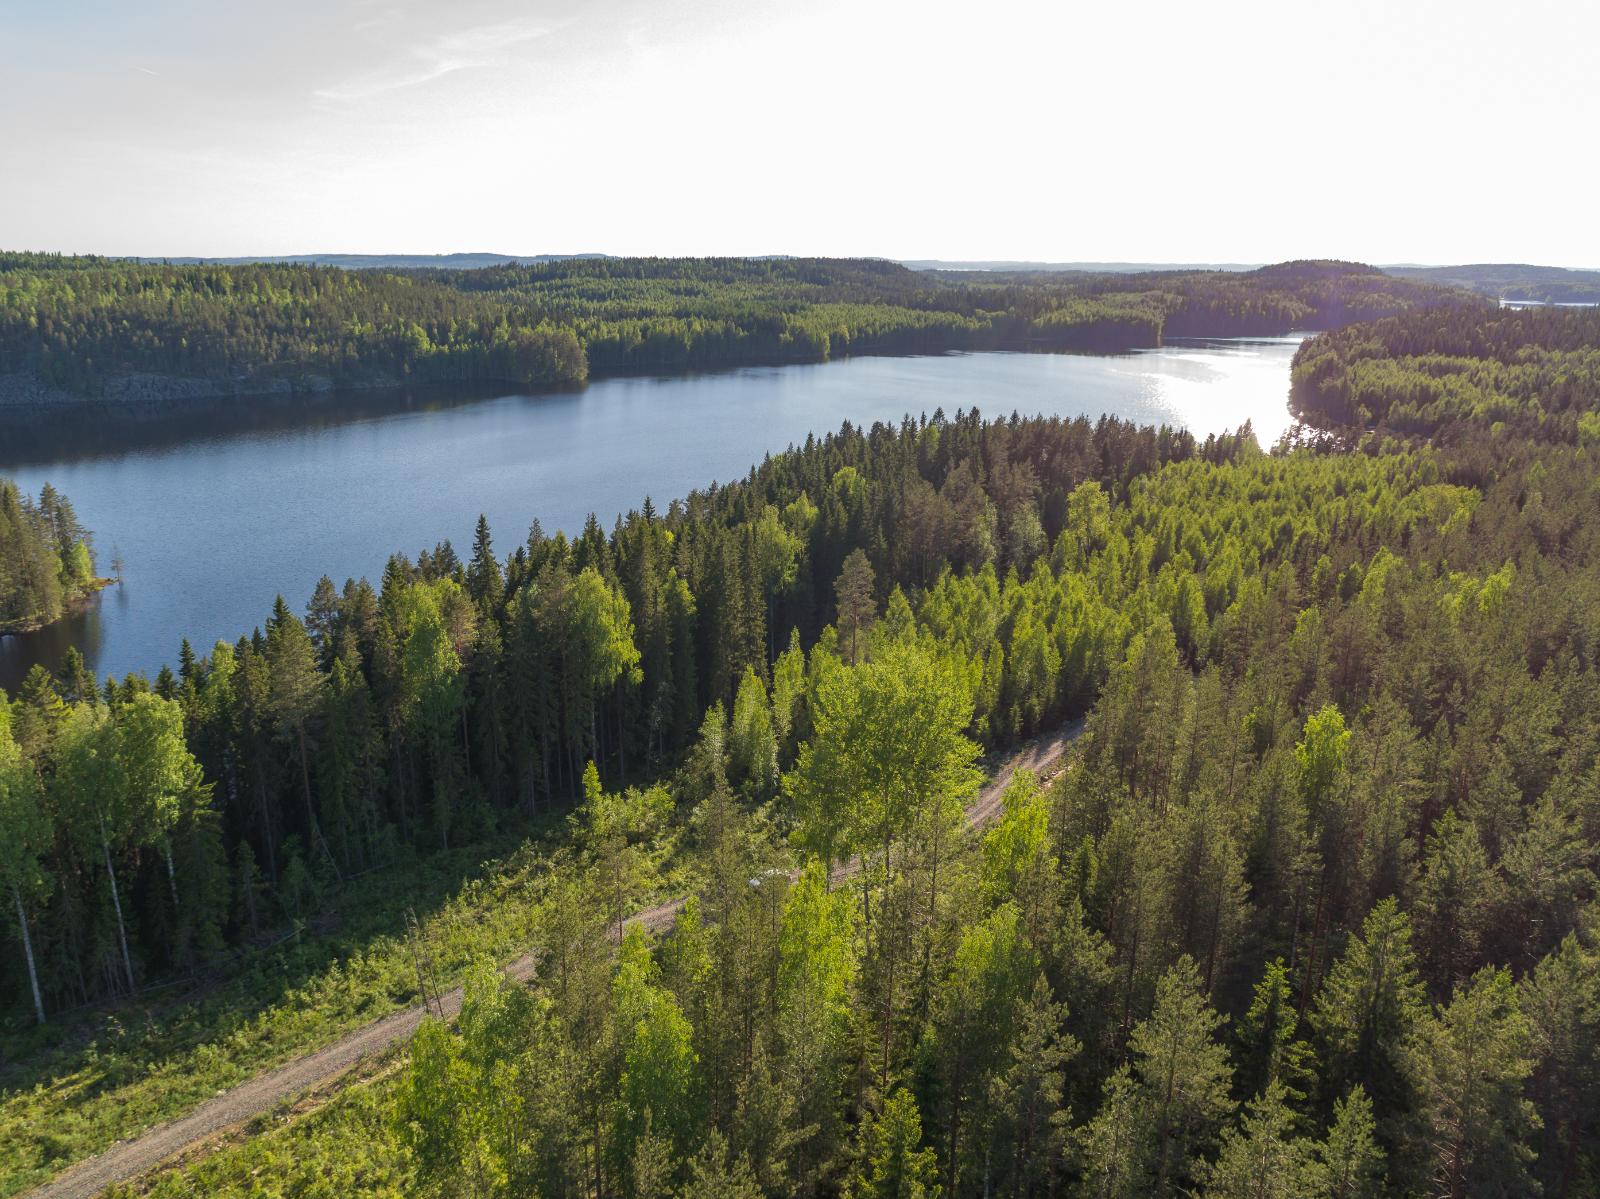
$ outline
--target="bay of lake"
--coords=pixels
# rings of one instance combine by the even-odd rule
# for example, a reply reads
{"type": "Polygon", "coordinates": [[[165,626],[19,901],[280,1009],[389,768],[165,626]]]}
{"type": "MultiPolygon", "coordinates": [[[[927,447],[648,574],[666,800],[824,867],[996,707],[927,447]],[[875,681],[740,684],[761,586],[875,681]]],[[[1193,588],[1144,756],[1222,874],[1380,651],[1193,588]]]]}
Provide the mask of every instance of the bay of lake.
{"type": "Polygon", "coordinates": [[[1194,341],[1119,356],[991,353],[851,358],[823,364],[743,369],[681,377],[613,377],[572,393],[524,395],[430,389],[408,394],[355,393],[325,397],[306,407],[275,409],[244,399],[225,401],[232,414],[197,414],[97,437],[81,433],[0,447],[0,470],[35,496],[46,481],[65,493],[94,537],[100,568],[108,572],[114,549],[123,561],[123,585],[106,590],[87,611],[36,633],[0,638],[0,686],[12,691],[33,663],[56,667],[69,645],[77,645],[99,677],[174,665],[184,636],[203,654],[218,638],[233,641],[266,620],[276,593],[302,611],[319,576],[377,578],[392,551],[413,554],[448,537],[465,558],[478,514],[487,515],[501,556],[516,548],[537,516],[547,533],[578,531],[591,510],[606,528],[649,495],[659,509],[696,488],[741,478],[765,455],[841,427],[976,408],[985,415],[1117,416],[1133,422],[1183,426],[1201,437],[1250,424],[1268,448],[1292,422],[1287,409],[1290,364],[1300,336],[1270,339],[1194,341]]]}

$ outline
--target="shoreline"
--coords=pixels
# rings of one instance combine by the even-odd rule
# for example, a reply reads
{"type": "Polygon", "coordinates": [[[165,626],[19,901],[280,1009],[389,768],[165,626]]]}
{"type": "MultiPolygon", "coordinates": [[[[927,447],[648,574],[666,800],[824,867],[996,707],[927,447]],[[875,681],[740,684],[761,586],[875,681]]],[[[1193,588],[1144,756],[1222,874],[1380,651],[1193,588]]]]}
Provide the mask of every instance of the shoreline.
{"type": "MultiPolygon", "coordinates": [[[[580,382],[532,384],[509,379],[409,380],[385,376],[337,382],[327,376],[309,375],[300,379],[210,380],[181,376],[119,375],[112,388],[124,398],[78,395],[19,372],[0,376],[0,432],[57,436],[83,426],[135,428],[189,416],[237,416],[243,422],[264,416],[314,414],[323,402],[353,394],[406,402],[449,390],[482,390],[486,399],[508,394],[555,395],[582,393],[590,383],[627,378],[685,378],[743,370],[826,364],[860,358],[937,357],[954,353],[1012,352],[1068,355],[1121,356],[1164,347],[1170,339],[1164,334],[1153,339],[1102,346],[1067,346],[1036,339],[1008,339],[985,345],[955,344],[911,350],[875,350],[869,347],[826,357],[777,356],[686,365],[670,363],[636,363],[627,368],[593,370],[580,382]]],[[[1198,332],[1187,330],[1171,334],[1170,340],[1272,338],[1319,331],[1312,327],[1283,329],[1275,325],[1271,330],[1198,332]]]]}
{"type": "Polygon", "coordinates": [[[117,577],[97,577],[92,580],[84,593],[63,602],[62,611],[55,617],[49,620],[35,620],[25,624],[0,626],[0,640],[6,637],[35,634],[73,616],[85,613],[102,591],[121,582],[117,577]]]}

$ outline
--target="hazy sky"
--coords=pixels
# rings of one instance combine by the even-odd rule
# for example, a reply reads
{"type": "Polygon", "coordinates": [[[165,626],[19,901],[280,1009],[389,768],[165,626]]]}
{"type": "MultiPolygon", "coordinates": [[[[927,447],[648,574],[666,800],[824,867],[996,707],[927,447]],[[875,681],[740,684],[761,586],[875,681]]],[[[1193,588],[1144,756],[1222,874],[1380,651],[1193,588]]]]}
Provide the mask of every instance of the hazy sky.
{"type": "Polygon", "coordinates": [[[440,0],[0,0],[0,247],[152,255],[445,251],[868,254],[897,257],[1235,261],[1330,255],[1379,262],[1525,261],[1600,268],[1600,5],[1584,0],[1207,3],[836,0],[440,0]]]}

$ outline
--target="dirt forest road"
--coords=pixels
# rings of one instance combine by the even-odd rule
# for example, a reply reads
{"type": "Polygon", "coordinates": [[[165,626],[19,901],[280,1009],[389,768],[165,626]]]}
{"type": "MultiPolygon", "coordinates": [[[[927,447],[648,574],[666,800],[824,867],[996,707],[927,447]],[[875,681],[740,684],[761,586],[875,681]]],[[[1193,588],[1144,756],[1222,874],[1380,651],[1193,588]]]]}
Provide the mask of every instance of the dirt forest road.
{"type": "MultiPolygon", "coordinates": [[[[453,1020],[462,1005],[463,990],[459,987],[440,995],[436,1004],[421,1005],[389,1015],[322,1049],[252,1079],[204,1103],[184,1117],[159,1126],[71,1167],[52,1181],[26,1194],[25,1199],[90,1199],[115,1183],[127,1182],[214,1135],[268,1111],[280,1103],[339,1076],[360,1062],[412,1037],[424,1017],[434,1013],[453,1020]]],[[[1048,778],[1083,725],[1078,722],[1061,731],[1030,743],[1003,763],[966,812],[967,828],[978,828],[998,815],[1004,790],[1016,768],[1026,768],[1048,778]]],[[[635,913],[626,923],[658,932],[669,928],[686,901],[681,897],[635,913]]],[[[530,953],[508,964],[506,974],[520,981],[532,977],[536,958],[530,953]]],[[[853,874],[859,864],[853,861],[835,868],[835,879],[853,874]]]]}

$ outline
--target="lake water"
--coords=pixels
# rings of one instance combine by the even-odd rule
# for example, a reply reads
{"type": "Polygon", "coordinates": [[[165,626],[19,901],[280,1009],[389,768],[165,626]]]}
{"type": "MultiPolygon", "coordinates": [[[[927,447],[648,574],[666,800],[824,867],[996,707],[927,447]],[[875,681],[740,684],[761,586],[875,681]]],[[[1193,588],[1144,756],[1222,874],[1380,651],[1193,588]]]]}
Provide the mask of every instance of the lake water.
{"type": "Polygon", "coordinates": [[[417,552],[448,537],[465,557],[479,512],[487,514],[501,557],[521,542],[535,516],[548,532],[578,530],[591,510],[606,528],[648,494],[659,507],[697,487],[743,477],[764,455],[840,427],[976,407],[985,414],[1115,415],[1138,422],[1179,424],[1202,436],[1250,423],[1269,447],[1291,422],[1286,405],[1290,364],[1299,336],[1273,339],[1194,342],[1118,356],[989,353],[870,358],[679,377],[609,379],[569,394],[484,397],[484,392],[336,396],[308,411],[250,404],[232,415],[195,417],[120,434],[84,432],[0,446],[0,470],[34,495],[47,480],[67,495],[94,536],[101,570],[109,570],[114,548],[124,560],[124,584],[104,592],[89,611],[36,634],[0,638],[0,686],[11,691],[33,663],[55,666],[73,643],[100,677],[174,664],[184,636],[203,654],[219,638],[232,641],[264,622],[279,591],[299,611],[320,576],[378,578],[391,551],[417,552]]]}

